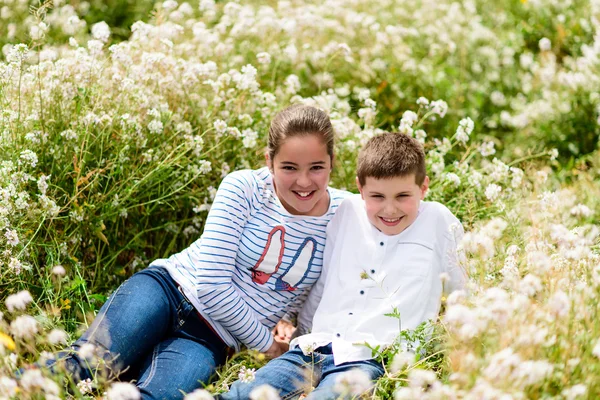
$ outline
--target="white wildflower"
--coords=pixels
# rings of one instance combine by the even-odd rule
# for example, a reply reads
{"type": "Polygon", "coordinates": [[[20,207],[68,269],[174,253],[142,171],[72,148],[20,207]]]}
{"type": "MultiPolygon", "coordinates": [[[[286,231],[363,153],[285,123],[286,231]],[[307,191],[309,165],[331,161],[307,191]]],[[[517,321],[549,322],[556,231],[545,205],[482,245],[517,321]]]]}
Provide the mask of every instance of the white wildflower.
{"type": "Polygon", "coordinates": [[[538,43],[539,49],[542,51],[547,51],[551,50],[551,46],[552,46],[550,39],[549,39],[545,37],[541,39],[540,39],[538,43]]]}
{"type": "Polygon", "coordinates": [[[502,92],[498,91],[493,91],[490,96],[490,99],[493,104],[497,106],[502,106],[506,105],[506,98],[504,94],[502,92]]]}
{"type": "Polygon", "coordinates": [[[47,191],[48,187],[48,183],[47,182],[50,178],[50,176],[44,175],[43,175],[38,179],[37,184],[38,190],[40,191],[42,195],[45,195],[47,191]]]}
{"type": "Polygon", "coordinates": [[[562,396],[564,396],[565,400],[573,400],[586,398],[587,390],[587,386],[584,384],[577,384],[573,386],[565,389],[561,392],[562,396]]]}
{"type": "Polygon", "coordinates": [[[585,205],[581,204],[579,204],[571,208],[570,213],[572,216],[579,217],[587,218],[591,216],[593,213],[591,209],[585,205]]]}
{"type": "Polygon", "coordinates": [[[256,374],[255,368],[247,368],[246,366],[242,366],[238,374],[238,379],[244,383],[248,383],[254,381],[255,377],[255,372],[256,374]]]}
{"type": "Polygon", "coordinates": [[[206,160],[200,160],[199,163],[199,172],[202,174],[206,174],[212,170],[211,162],[206,160]]]}
{"type": "Polygon", "coordinates": [[[160,120],[154,119],[156,120],[152,120],[148,125],[148,130],[153,134],[159,134],[163,132],[163,124],[160,120]]]}
{"type": "Polygon", "coordinates": [[[492,183],[486,187],[485,191],[485,195],[487,199],[493,202],[494,201],[498,198],[502,190],[502,189],[499,185],[492,183]]]}
{"type": "Polygon", "coordinates": [[[550,309],[553,313],[559,317],[565,317],[569,312],[571,305],[571,301],[569,297],[566,293],[561,290],[559,290],[551,297],[548,303],[550,309]]]}
{"type": "Polygon", "coordinates": [[[21,271],[21,270],[24,266],[23,265],[17,258],[13,257],[11,257],[11,258],[8,265],[11,270],[17,275],[19,275],[21,271]]]}
{"type": "Polygon", "coordinates": [[[178,5],[178,4],[176,1],[172,0],[167,0],[162,3],[162,5],[163,9],[167,11],[171,11],[176,9],[178,5]]]}
{"type": "Polygon", "coordinates": [[[469,139],[470,135],[474,128],[474,123],[471,118],[467,117],[468,118],[461,119],[458,126],[455,134],[458,141],[462,143],[466,143],[469,139]]]}
{"type": "Polygon", "coordinates": [[[19,244],[19,238],[17,233],[16,230],[13,230],[7,229],[4,236],[7,240],[7,243],[11,246],[15,246],[19,244]]]}
{"type": "Polygon", "coordinates": [[[224,134],[227,130],[228,127],[226,122],[222,120],[218,119],[214,121],[213,126],[217,134],[224,134]]]}
{"type": "Polygon", "coordinates": [[[94,345],[90,343],[85,343],[80,347],[79,352],[79,356],[89,362],[94,361],[96,349],[94,345]]]}
{"type": "Polygon", "coordinates": [[[425,139],[427,136],[426,132],[424,130],[420,129],[418,131],[417,129],[414,133],[415,138],[422,144],[426,143],[425,142],[425,139]]]}
{"type": "Polygon", "coordinates": [[[138,389],[132,384],[124,382],[116,382],[111,385],[106,394],[106,400],[140,400],[141,396],[138,389]]]}
{"type": "Polygon", "coordinates": [[[408,378],[409,384],[408,382],[409,387],[416,388],[427,388],[429,391],[434,385],[439,387],[440,383],[437,379],[435,372],[429,370],[419,369],[417,368],[412,370],[409,374],[408,378]]]}
{"type": "Polygon", "coordinates": [[[61,265],[56,265],[52,268],[51,273],[54,275],[58,277],[62,277],[66,275],[66,271],[64,267],[61,265]]]}
{"type": "Polygon", "coordinates": [[[448,106],[446,102],[442,100],[438,100],[431,102],[429,106],[432,112],[438,115],[443,118],[448,110],[448,106]]]}
{"type": "Polygon", "coordinates": [[[20,163],[23,162],[27,162],[31,167],[35,167],[36,166],[38,162],[38,158],[35,152],[34,152],[30,150],[26,150],[21,152],[20,157],[20,163]]]}
{"type": "Polygon", "coordinates": [[[266,65],[271,63],[271,56],[269,53],[265,52],[261,52],[256,55],[256,56],[258,63],[261,64],[266,65]]]}
{"type": "Polygon", "coordinates": [[[13,312],[16,310],[25,310],[28,304],[32,302],[33,299],[29,291],[24,290],[14,294],[8,296],[5,301],[6,306],[9,312],[13,312]]]}
{"type": "Polygon", "coordinates": [[[429,104],[429,100],[427,98],[423,97],[419,97],[416,102],[417,105],[422,106],[427,106],[429,104]]]}
{"type": "Polygon", "coordinates": [[[39,23],[32,26],[30,28],[29,34],[32,40],[39,40],[45,37],[45,33],[46,34],[48,30],[48,26],[47,24],[43,22],[39,22],[39,23]]]}
{"type": "Polygon", "coordinates": [[[91,29],[92,37],[95,39],[100,41],[104,43],[108,42],[110,35],[111,34],[109,25],[106,22],[102,21],[92,25],[91,29]]]}
{"type": "Polygon", "coordinates": [[[246,148],[254,148],[257,144],[258,132],[255,131],[251,129],[244,129],[241,133],[243,146],[246,148]]]}
{"type": "Polygon", "coordinates": [[[0,376],[0,398],[16,398],[18,387],[17,382],[13,379],[6,376],[0,376]]]}
{"type": "Polygon", "coordinates": [[[300,90],[301,86],[300,80],[299,80],[298,76],[292,74],[288,76],[285,80],[284,84],[286,88],[287,93],[291,94],[295,94],[300,90]]]}
{"type": "Polygon", "coordinates": [[[250,400],[280,400],[280,397],[277,391],[271,386],[267,384],[264,384],[259,386],[252,390],[249,396],[250,400]]]}
{"type": "Polygon", "coordinates": [[[486,157],[492,155],[496,153],[495,146],[494,142],[490,141],[489,141],[482,143],[479,148],[479,152],[480,152],[482,156],[486,157]]]}
{"type": "Polygon", "coordinates": [[[548,154],[550,155],[550,160],[552,161],[556,160],[559,155],[559,153],[558,149],[554,148],[555,149],[551,149],[548,154]]]}
{"type": "Polygon", "coordinates": [[[411,126],[404,120],[401,120],[400,124],[398,128],[398,132],[405,135],[412,136],[413,134],[413,130],[411,126]]]}
{"type": "Polygon", "coordinates": [[[90,394],[92,392],[93,388],[93,383],[91,379],[87,377],[87,379],[80,381],[77,385],[78,390],[79,390],[82,395],[90,394]]]}
{"type": "Polygon", "coordinates": [[[519,292],[526,295],[531,297],[533,296],[542,290],[542,283],[539,277],[535,275],[530,273],[523,278],[519,283],[519,292]]]}
{"type": "Polygon", "coordinates": [[[461,180],[459,176],[457,174],[453,173],[448,173],[444,175],[444,181],[449,182],[453,187],[457,187],[460,186],[461,182],[461,180]]]}
{"type": "Polygon", "coordinates": [[[18,338],[25,338],[23,339],[33,338],[37,334],[38,330],[38,324],[36,320],[32,316],[26,315],[21,315],[11,322],[10,328],[14,336],[18,338]]]}
{"type": "Polygon", "coordinates": [[[592,351],[592,354],[596,357],[600,359],[600,340],[598,340],[595,345],[592,351]]]}
{"type": "Polygon", "coordinates": [[[394,357],[392,361],[391,367],[391,372],[395,374],[396,373],[403,371],[406,367],[410,367],[415,361],[415,354],[411,352],[405,351],[399,351],[394,357]]]}
{"type": "Polygon", "coordinates": [[[373,384],[368,374],[364,371],[358,368],[355,368],[337,375],[335,380],[334,389],[337,393],[353,396],[358,396],[370,389],[373,384]]]}
{"type": "Polygon", "coordinates": [[[66,332],[60,329],[54,329],[48,334],[47,338],[48,342],[53,345],[63,344],[67,344],[67,342],[68,336],[66,332]]]}
{"type": "Polygon", "coordinates": [[[369,98],[364,101],[365,106],[371,108],[373,110],[375,110],[376,109],[377,103],[372,99],[369,98]]]}
{"type": "Polygon", "coordinates": [[[37,390],[35,389],[40,389],[44,388],[46,381],[40,369],[29,369],[25,370],[22,376],[19,381],[21,387],[27,392],[31,392],[37,390]]]}
{"type": "Polygon", "coordinates": [[[404,121],[407,125],[412,127],[413,124],[418,121],[418,115],[414,112],[409,110],[404,112],[401,121],[404,121]]]}
{"type": "Polygon", "coordinates": [[[184,400],[214,400],[214,397],[207,390],[203,389],[197,389],[192,392],[188,394],[184,397],[184,400]]]}

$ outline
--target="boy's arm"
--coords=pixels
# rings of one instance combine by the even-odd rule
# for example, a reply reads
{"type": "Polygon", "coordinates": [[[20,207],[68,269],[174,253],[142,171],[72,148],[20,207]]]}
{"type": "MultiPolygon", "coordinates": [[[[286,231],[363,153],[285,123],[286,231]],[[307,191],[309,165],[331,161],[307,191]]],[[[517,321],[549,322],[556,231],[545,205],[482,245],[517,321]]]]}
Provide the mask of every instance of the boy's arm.
{"type": "Polygon", "coordinates": [[[467,281],[467,276],[463,261],[464,257],[461,253],[460,243],[464,235],[464,231],[461,223],[457,220],[449,226],[448,232],[445,235],[446,242],[444,254],[445,262],[445,269],[444,271],[447,275],[447,279],[444,284],[444,293],[448,294],[456,290],[464,289],[467,281]]]}

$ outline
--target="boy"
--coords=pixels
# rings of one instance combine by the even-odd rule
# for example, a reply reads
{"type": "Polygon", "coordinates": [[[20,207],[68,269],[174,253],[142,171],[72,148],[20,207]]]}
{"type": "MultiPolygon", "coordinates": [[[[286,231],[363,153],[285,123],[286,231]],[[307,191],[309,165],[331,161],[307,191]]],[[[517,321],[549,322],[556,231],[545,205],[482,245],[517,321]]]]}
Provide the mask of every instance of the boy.
{"type": "Polygon", "coordinates": [[[371,347],[392,345],[402,329],[414,329],[424,321],[435,319],[439,311],[443,291],[449,292],[463,287],[466,277],[457,260],[457,242],[463,230],[460,222],[446,207],[436,202],[422,202],[430,183],[425,170],[425,152],[417,140],[399,133],[386,133],[371,138],[360,153],[358,162],[357,183],[360,193],[345,199],[328,226],[323,272],[311,292],[299,317],[298,330],[304,334],[312,324],[312,332],[298,337],[291,342],[289,351],[260,369],[251,383],[236,382],[222,399],[248,399],[252,390],[264,384],[274,387],[282,398],[293,398],[301,394],[307,386],[316,386],[306,399],[336,399],[341,395],[335,380],[344,372],[357,368],[361,370],[373,381],[384,374],[383,366],[373,358],[371,347]],[[399,311],[400,319],[384,315],[399,311]]]}

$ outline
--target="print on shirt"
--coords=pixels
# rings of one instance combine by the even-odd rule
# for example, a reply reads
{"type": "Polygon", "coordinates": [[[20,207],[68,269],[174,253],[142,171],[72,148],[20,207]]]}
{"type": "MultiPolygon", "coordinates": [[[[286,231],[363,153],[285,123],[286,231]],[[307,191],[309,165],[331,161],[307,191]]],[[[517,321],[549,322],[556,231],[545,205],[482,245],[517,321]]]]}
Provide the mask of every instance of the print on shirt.
{"type": "Polygon", "coordinates": [[[254,283],[265,284],[273,273],[277,272],[281,264],[284,252],[285,243],[284,242],[285,230],[283,226],[275,226],[269,234],[266,245],[261,256],[252,270],[252,279],[254,283]]]}
{"type": "MultiPolygon", "coordinates": [[[[285,247],[285,228],[282,226],[276,226],[271,231],[268,236],[265,248],[256,264],[252,269],[252,281],[259,284],[265,284],[273,274],[277,272],[281,266],[285,247]]],[[[278,277],[275,283],[275,290],[288,291],[294,291],[302,282],[306,277],[311,268],[316,251],[317,243],[312,237],[308,237],[304,241],[293,258],[290,266],[282,276],[278,277]]]]}
{"type": "Polygon", "coordinates": [[[305,279],[312,264],[316,251],[316,242],[312,237],[307,237],[292,260],[290,268],[281,276],[276,280],[275,287],[276,290],[294,291],[298,286],[305,279]]]}

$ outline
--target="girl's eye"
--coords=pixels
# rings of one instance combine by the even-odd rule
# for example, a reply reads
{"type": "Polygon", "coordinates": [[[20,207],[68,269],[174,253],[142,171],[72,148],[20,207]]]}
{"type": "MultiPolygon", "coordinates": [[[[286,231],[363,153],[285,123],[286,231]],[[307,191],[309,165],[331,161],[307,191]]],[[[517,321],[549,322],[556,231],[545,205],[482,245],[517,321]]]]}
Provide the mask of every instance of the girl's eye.
{"type": "Polygon", "coordinates": [[[295,170],[295,167],[291,166],[282,166],[282,169],[285,170],[291,171],[295,170]]]}
{"type": "Polygon", "coordinates": [[[317,170],[321,170],[325,168],[322,166],[314,166],[310,169],[317,170]]]}

